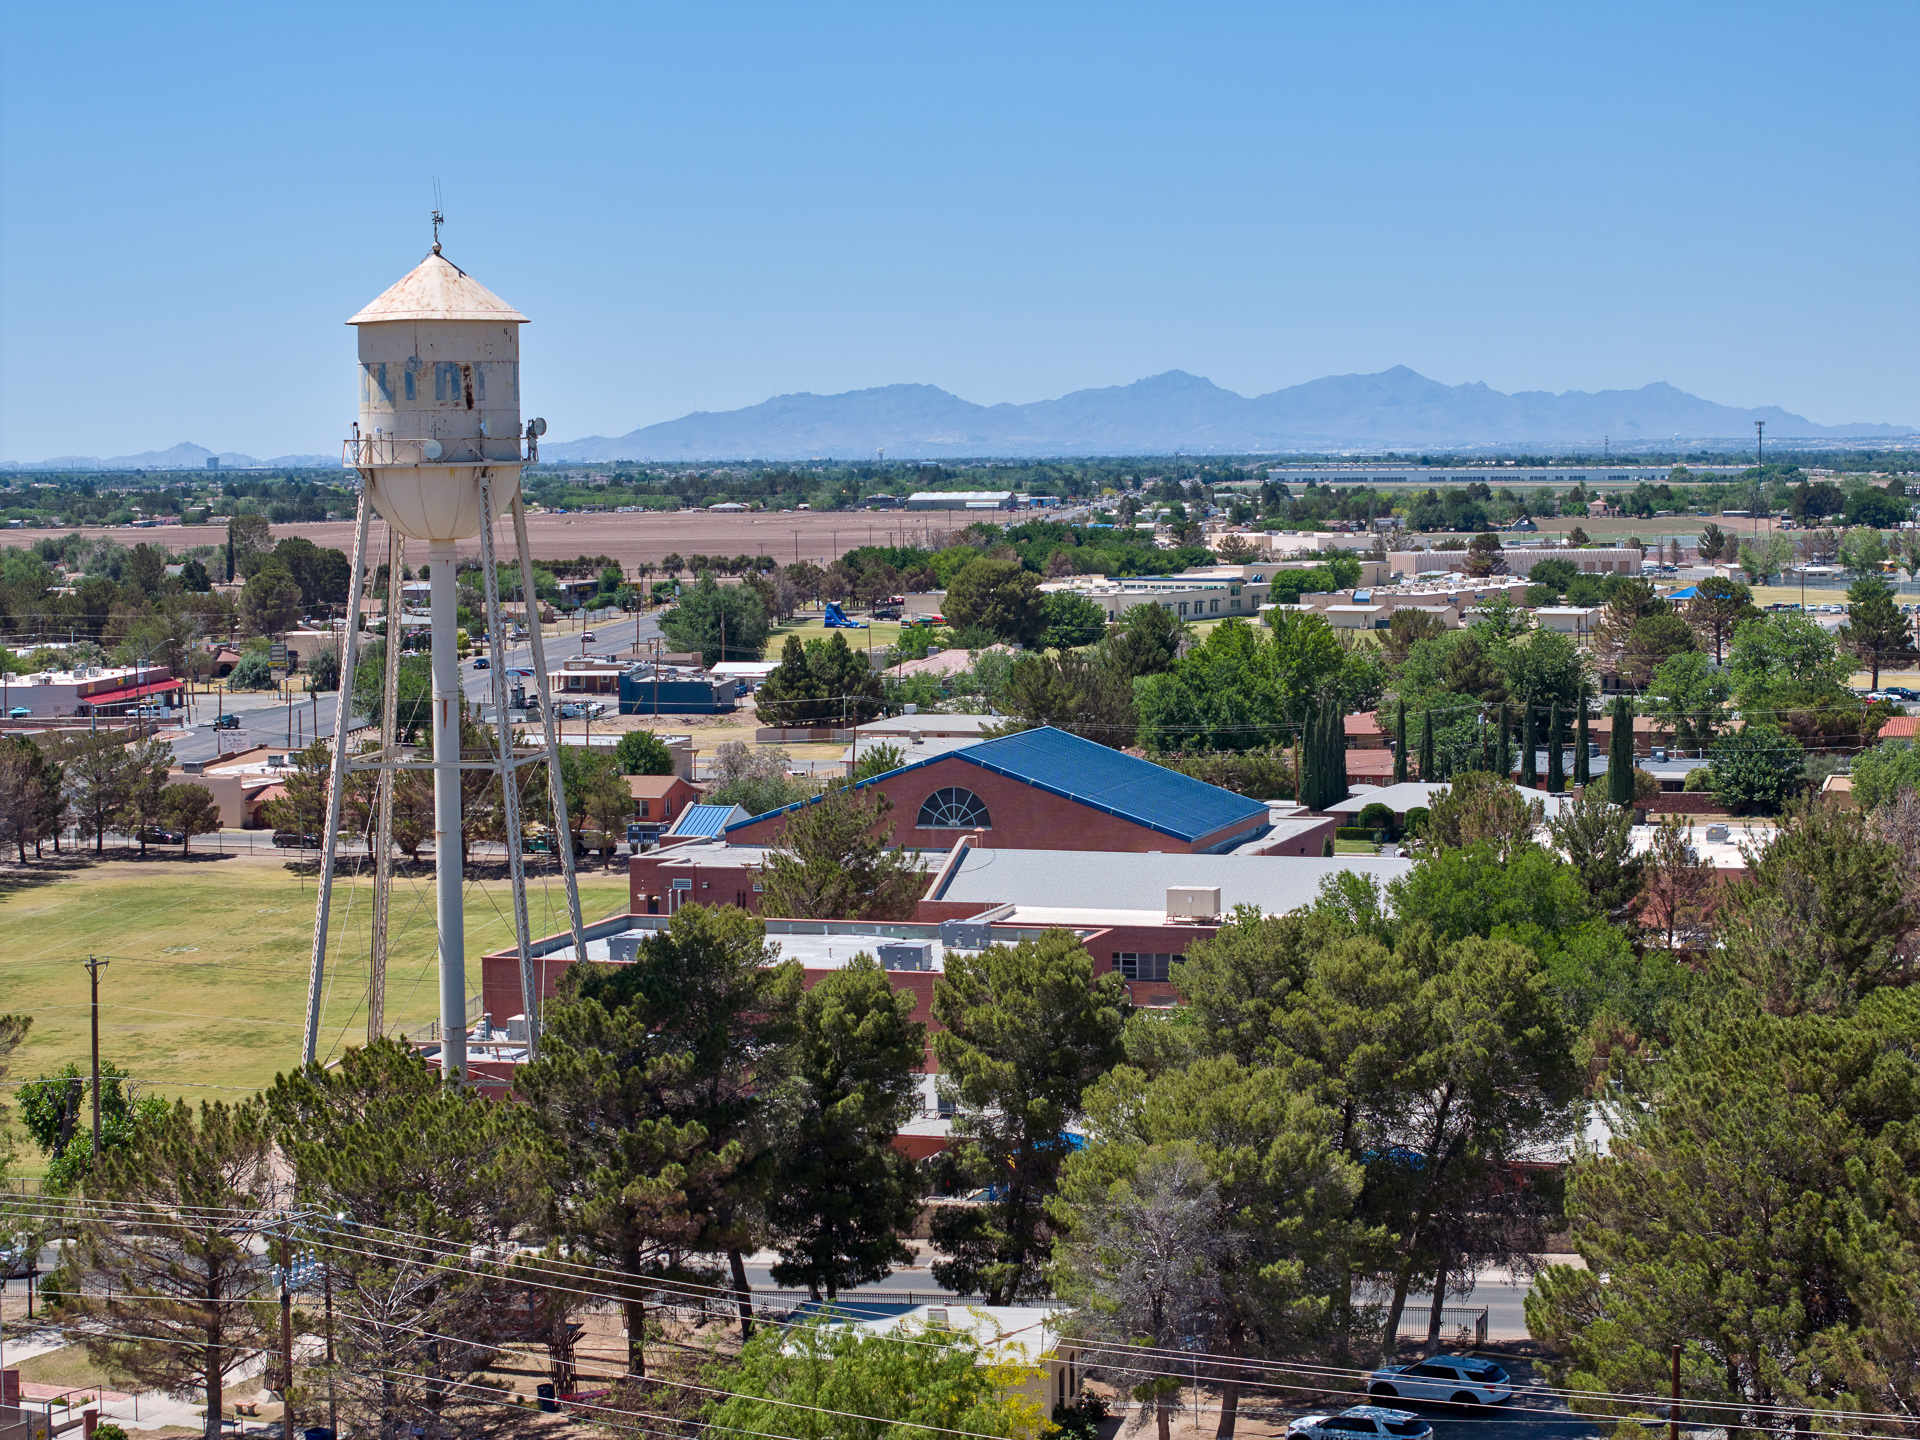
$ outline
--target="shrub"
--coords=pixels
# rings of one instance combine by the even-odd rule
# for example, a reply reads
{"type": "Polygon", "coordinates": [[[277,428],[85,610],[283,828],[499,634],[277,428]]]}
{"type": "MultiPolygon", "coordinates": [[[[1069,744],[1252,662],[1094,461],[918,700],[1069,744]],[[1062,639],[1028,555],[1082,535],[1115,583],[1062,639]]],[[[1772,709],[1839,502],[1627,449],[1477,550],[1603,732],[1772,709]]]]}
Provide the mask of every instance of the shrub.
{"type": "Polygon", "coordinates": [[[1342,826],[1336,828],[1335,835],[1336,839],[1350,841],[1373,841],[1376,832],[1374,828],[1365,826],[1342,826]]]}
{"type": "Polygon", "coordinates": [[[244,655],[235,665],[227,678],[227,688],[231,690],[253,690],[274,688],[268,656],[262,653],[251,652],[244,655]]]}
{"type": "Polygon", "coordinates": [[[1405,816],[1404,831],[1408,834],[1417,834],[1423,829],[1429,815],[1429,808],[1416,806],[1409,809],[1405,816]]]}
{"type": "Polygon", "coordinates": [[[1087,1392],[1083,1392],[1074,1402],[1055,1405],[1051,1419],[1068,1440],[1095,1440],[1100,1425],[1110,1413],[1106,1398],[1087,1392]]]}
{"type": "Polygon", "coordinates": [[[1357,818],[1358,827],[1367,831],[1382,830],[1390,831],[1394,828],[1395,818],[1391,808],[1380,802],[1374,802],[1363,807],[1357,818]]]}
{"type": "Polygon", "coordinates": [[[1254,799],[1273,800],[1293,798],[1293,770],[1289,753],[1278,746],[1260,750],[1209,752],[1185,755],[1171,754],[1159,757],[1167,767],[1208,783],[1254,799]]]}

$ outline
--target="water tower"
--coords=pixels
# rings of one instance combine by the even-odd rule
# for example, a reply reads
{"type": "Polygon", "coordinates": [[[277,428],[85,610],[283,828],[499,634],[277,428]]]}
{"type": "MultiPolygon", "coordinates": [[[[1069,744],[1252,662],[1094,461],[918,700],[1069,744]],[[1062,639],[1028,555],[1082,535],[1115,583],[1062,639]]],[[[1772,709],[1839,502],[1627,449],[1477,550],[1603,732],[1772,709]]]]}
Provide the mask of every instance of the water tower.
{"type": "Polygon", "coordinates": [[[441,1061],[449,1083],[468,1072],[461,824],[462,772],[482,768],[499,775],[529,1051],[538,1044],[538,991],[531,957],[516,770],[546,760],[554,828],[578,956],[586,952],[519,478],[522,465],[534,461],[545,421],[520,422],[519,328],[526,318],[442,256],[436,212],[433,249],[418,266],[347,321],[358,329],[359,417],[342,457],[361,479],[348,605],[312,956],[303,1060],[315,1060],[328,940],[328,919],[346,774],[376,771],[373,914],[368,1024],[370,1039],[383,1030],[393,777],[400,769],[431,768],[433,776],[441,1061]],[[347,735],[371,520],[376,511],[387,527],[387,619],[381,734],[377,751],[351,753],[347,735]],[[407,542],[425,546],[428,569],[432,690],[430,756],[397,743],[395,712],[405,606],[401,582],[407,542]],[[456,543],[477,538],[485,599],[485,627],[491,658],[493,733],[487,749],[462,752],[456,580],[456,543]],[[510,515],[543,729],[543,746],[516,754],[507,715],[506,648],[497,574],[495,526],[510,515]]]}

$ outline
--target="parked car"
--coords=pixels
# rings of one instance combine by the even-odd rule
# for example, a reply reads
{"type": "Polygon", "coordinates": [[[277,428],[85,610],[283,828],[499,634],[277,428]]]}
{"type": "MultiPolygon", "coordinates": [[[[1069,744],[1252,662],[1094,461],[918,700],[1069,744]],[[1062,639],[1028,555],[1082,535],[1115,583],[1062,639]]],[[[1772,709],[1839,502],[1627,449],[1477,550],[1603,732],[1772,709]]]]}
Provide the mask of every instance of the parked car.
{"type": "Polygon", "coordinates": [[[9,711],[9,718],[14,719],[30,718],[32,714],[30,707],[20,706],[14,706],[9,711]]]}
{"type": "Polygon", "coordinates": [[[317,849],[321,846],[320,836],[288,830],[276,830],[271,838],[275,847],[290,848],[317,849]]]}
{"type": "Polygon", "coordinates": [[[1364,1405],[1351,1407],[1336,1414],[1310,1414],[1291,1421],[1286,1432],[1289,1437],[1302,1437],[1306,1440],[1352,1440],[1356,1437],[1393,1437],[1397,1440],[1427,1440],[1433,1433],[1429,1423],[1411,1412],[1375,1406],[1364,1405]]]}
{"type": "Polygon", "coordinates": [[[1514,1392],[1510,1377],[1499,1365],[1479,1359],[1445,1354],[1433,1356],[1412,1364],[1382,1366],[1367,1377],[1369,1393],[1378,1398],[1418,1400],[1465,1405],[1501,1404],[1511,1399],[1514,1392]]]}
{"type": "Polygon", "coordinates": [[[150,826],[139,829],[136,839],[147,843],[166,844],[184,844],[186,838],[183,834],[159,826],[150,826]]]}

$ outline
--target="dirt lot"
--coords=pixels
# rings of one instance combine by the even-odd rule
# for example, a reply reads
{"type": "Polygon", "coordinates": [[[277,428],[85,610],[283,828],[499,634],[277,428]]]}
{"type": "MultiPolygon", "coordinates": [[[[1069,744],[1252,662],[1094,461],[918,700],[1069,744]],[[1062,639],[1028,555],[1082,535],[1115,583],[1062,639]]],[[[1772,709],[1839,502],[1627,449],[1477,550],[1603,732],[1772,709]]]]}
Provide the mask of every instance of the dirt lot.
{"type": "MultiPolygon", "coordinates": [[[[962,528],[973,518],[962,512],[779,512],[762,514],[679,511],[623,514],[537,514],[528,516],[529,543],[536,559],[605,554],[630,568],[644,561],[657,565],[666,554],[770,554],[783,563],[806,558],[822,565],[848,550],[870,544],[921,543],[948,530],[962,528]]],[[[85,537],[107,536],[128,547],[144,541],[164,545],[176,553],[204,545],[225,545],[225,524],[144,528],[128,527],[74,527],[85,537]]],[[[275,537],[302,536],[323,547],[348,550],[353,536],[352,521],[273,526],[275,537]]],[[[50,534],[65,535],[72,530],[0,530],[0,544],[25,546],[50,534]]],[[[376,520],[372,537],[376,553],[384,553],[385,527],[376,520]]],[[[479,556],[478,538],[458,544],[461,556],[479,556]]],[[[500,540],[510,544],[512,527],[502,524],[500,540]]]]}

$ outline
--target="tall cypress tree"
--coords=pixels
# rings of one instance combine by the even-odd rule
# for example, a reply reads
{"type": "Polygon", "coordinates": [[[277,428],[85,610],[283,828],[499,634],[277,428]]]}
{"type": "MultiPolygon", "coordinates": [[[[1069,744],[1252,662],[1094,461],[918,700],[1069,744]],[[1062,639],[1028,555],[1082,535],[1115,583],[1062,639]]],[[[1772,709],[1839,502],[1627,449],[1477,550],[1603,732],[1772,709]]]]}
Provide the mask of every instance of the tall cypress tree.
{"type": "Polygon", "coordinates": [[[1521,736],[1521,784],[1528,789],[1536,788],[1538,780],[1534,708],[1530,701],[1522,705],[1521,736]]]}
{"type": "Polygon", "coordinates": [[[1392,776],[1393,784],[1406,783],[1408,777],[1407,756],[1406,705],[1403,698],[1399,703],[1396,726],[1395,755],[1392,776]]]}
{"type": "Polygon", "coordinates": [[[1423,714],[1423,720],[1419,762],[1419,777],[1422,783],[1431,783],[1435,777],[1435,752],[1432,710],[1428,709],[1423,714]]]}
{"type": "Polygon", "coordinates": [[[1616,805],[1631,806],[1634,796],[1632,721],[1626,697],[1621,696],[1616,699],[1612,720],[1607,778],[1609,800],[1616,805]]]}
{"type": "Polygon", "coordinates": [[[1329,698],[1328,705],[1331,719],[1329,731],[1330,744],[1332,749],[1332,769],[1336,791],[1334,798],[1335,803],[1348,798],[1350,787],[1347,765],[1347,748],[1344,707],[1336,698],[1329,698]]]}
{"type": "Polygon", "coordinates": [[[1573,777],[1576,785],[1585,786],[1591,780],[1590,763],[1589,716],[1586,691],[1583,685],[1579,693],[1575,738],[1575,751],[1573,777]]]}
{"type": "Polygon", "coordinates": [[[1566,789],[1564,759],[1565,738],[1562,711],[1556,701],[1550,708],[1548,731],[1548,753],[1547,788],[1550,793],[1560,793],[1566,789]]]}
{"type": "Polygon", "coordinates": [[[1498,723],[1499,731],[1498,744],[1497,771],[1502,779],[1510,780],[1512,776],[1511,731],[1511,723],[1507,705],[1503,702],[1499,708],[1498,723]]]}

